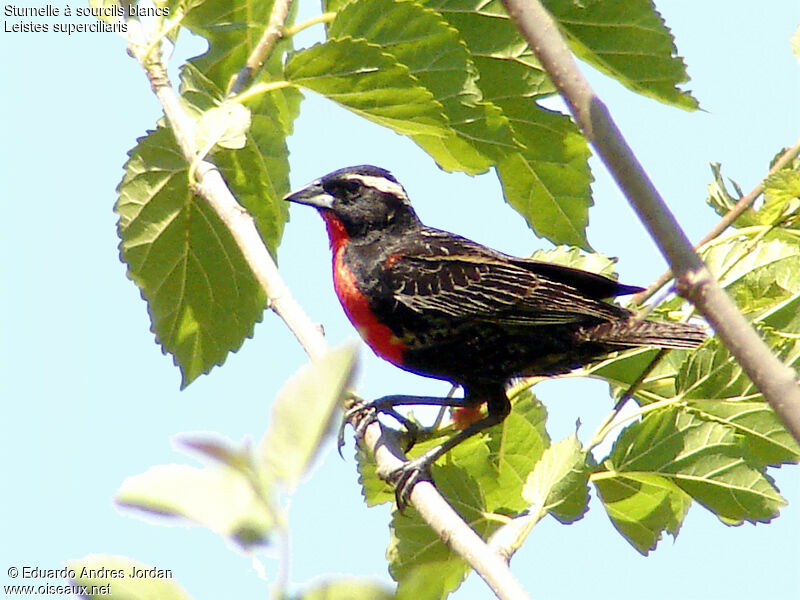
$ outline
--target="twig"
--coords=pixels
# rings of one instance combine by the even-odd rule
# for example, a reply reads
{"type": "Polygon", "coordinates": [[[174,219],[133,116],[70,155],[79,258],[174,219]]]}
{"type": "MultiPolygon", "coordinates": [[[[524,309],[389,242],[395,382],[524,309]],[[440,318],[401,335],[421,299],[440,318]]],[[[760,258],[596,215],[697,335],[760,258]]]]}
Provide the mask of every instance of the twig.
{"type": "Polygon", "coordinates": [[[292,0],[275,0],[267,25],[260,39],[246,61],[245,66],[240,69],[230,90],[230,95],[240,94],[247,86],[261,67],[275,45],[282,36],[285,23],[288,15],[292,0]]]}
{"type": "Polygon", "coordinates": [[[578,68],[553,19],[538,0],[503,0],[506,9],[568,105],[576,121],[608,169],[667,260],[676,277],[678,293],[690,300],[706,318],[726,347],[736,359],[796,440],[800,441],[800,391],[794,371],[781,363],[739,312],[734,304],[719,286],[692,246],[624,139],[605,106],[596,95],[578,68]]]}
{"type": "MultiPolygon", "coordinates": [[[[270,307],[286,324],[312,360],[327,351],[328,345],[323,335],[294,299],[279,273],[275,263],[261,240],[252,218],[237,202],[216,167],[207,160],[197,164],[195,192],[211,205],[231,232],[244,257],[269,299],[270,307]]],[[[432,529],[482,577],[501,600],[526,600],[528,596],[503,559],[488,546],[451,507],[431,483],[422,480],[414,487],[409,502],[432,529]]],[[[166,75],[166,70],[157,48],[146,57],[147,40],[139,22],[129,19],[128,26],[130,52],[144,67],[154,93],[160,101],[179,146],[189,165],[197,155],[194,139],[194,121],[184,110],[166,75]]],[[[399,466],[405,459],[398,443],[398,434],[375,421],[366,428],[364,435],[365,446],[374,454],[380,473],[387,473],[399,466]]]]}
{"type": "MultiPolygon", "coordinates": [[[[698,250],[723,232],[742,214],[748,209],[763,192],[763,184],[767,177],[782,169],[797,156],[800,151],[800,138],[796,143],[779,157],[775,162],[764,179],[746,195],[742,197],[702,239],[694,246],[698,250]]],[[[672,278],[672,271],[668,269],[645,290],[631,297],[631,303],[640,304],[646,301],[672,278]]]]}

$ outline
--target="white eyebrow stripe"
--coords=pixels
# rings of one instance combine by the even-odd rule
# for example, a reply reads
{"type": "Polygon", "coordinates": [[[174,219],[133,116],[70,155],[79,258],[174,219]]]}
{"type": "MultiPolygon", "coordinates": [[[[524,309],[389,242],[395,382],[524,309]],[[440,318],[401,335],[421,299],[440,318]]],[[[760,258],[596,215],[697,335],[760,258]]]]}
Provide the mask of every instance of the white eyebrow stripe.
{"type": "Polygon", "coordinates": [[[403,198],[407,198],[405,191],[401,185],[386,178],[356,174],[347,175],[346,179],[359,181],[364,185],[372,188],[384,193],[395,195],[403,198]]]}

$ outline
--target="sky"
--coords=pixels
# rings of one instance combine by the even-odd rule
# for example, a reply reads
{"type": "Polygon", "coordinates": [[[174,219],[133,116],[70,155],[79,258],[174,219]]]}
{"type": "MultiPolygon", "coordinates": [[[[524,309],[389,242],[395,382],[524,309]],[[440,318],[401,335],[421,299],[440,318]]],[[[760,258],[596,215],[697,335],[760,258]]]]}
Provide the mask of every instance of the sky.
{"type": "MultiPolygon", "coordinates": [[[[154,343],[144,303],[119,262],[113,205],[127,152],[161,114],[141,69],[126,53],[123,41],[113,34],[12,33],[0,31],[3,141],[0,145],[0,394],[3,409],[0,437],[4,489],[0,501],[0,582],[9,585],[8,567],[56,568],[90,553],[120,554],[166,569],[198,600],[265,597],[277,566],[272,549],[258,555],[267,576],[261,579],[251,557],[234,550],[212,532],[198,527],[155,525],[115,507],[111,497],[124,479],[159,463],[198,463],[177,451],[171,440],[185,432],[214,431],[234,441],[259,438],[267,425],[271,400],[286,379],[307,360],[286,327],[269,312],[251,339],[221,367],[180,391],[180,373],[154,343]]],[[[771,156],[800,136],[800,68],[788,41],[800,20],[797,0],[774,0],[770,3],[657,1],[688,65],[691,89],[704,110],[691,114],[636,95],[584,67],[585,72],[690,238],[697,241],[717,220],[704,203],[713,161],[748,192],[764,176],[771,156]]],[[[694,504],[675,543],[668,537],[645,559],[615,532],[595,498],[585,519],[568,528],[545,518],[513,559],[512,568],[533,598],[705,598],[795,597],[800,589],[797,566],[800,555],[800,469],[787,466],[771,472],[790,505],[769,525],[728,527],[694,504]]],[[[491,174],[475,178],[444,173],[409,140],[361,120],[321,98],[308,95],[290,142],[293,187],[337,168],[367,162],[389,168],[405,186],[421,218],[430,225],[454,231],[505,252],[522,255],[547,247],[502,200],[498,180],[491,174]]],[[[365,575],[389,582],[384,555],[388,537],[388,506],[367,509],[361,501],[349,435],[343,461],[330,446],[291,500],[291,581],[299,585],[329,574],[365,575]]],[[[334,345],[356,336],[331,291],[329,253],[322,223],[313,210],[294,207],[279,254],[280,269],[293,294],[334,345]]],[[[664,270],[664,261],[597,160],[589,240],[598,251],[619,258],[618,269],[624,283],[647,285],[664,270]]],[[[586,436],[611,407],[604,383],[554,380],[535,388],[551,415],[548,425],[553,440],[567,436],[580,418],[586,436]]],[[[444,395],[447,385],[407,374],[375,358],[362,346],[358,388],[366,398],[395,393],[444,395]]],[[[484,584],[473,574],[453,598],[489,597],[484,584]]],[[[171,72],[182,58],[202,51],[201,43],[181,38],[171,72]]],[[[316,4],[304,1],[299,19],[315,14],[316,4]]],[[[299,39],[300,44],[313,43],[318,29],[299,39]]]]}

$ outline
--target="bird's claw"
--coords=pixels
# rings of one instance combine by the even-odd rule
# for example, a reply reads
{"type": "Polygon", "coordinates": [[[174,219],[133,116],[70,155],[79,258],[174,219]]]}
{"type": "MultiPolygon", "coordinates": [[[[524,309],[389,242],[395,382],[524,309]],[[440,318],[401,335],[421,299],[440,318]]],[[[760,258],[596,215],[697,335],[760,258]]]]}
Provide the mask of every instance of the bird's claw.
{"type": "Polygon", "coordinates": [[[342,449],[345,443],[344,438],[344,431],[348,423],[354,427],[357,444],[362,439],[365,431],[368,426],[377,419],[378,408],[372,403],[359,398],[354,400],[352,404],[345,412],[337,436],[337,450],[342,457],[342,449]]]}
{"type": "Polygon", "coordinates": [[[395,487],[395,494],[396,504],[400,512],[404,510],[408,504],[412,490],[417,483],[421,481],[426,481],[433,482],[429,469],[429,461],[422,457],[407,461],[386,476],[386,480],[395,487]]]}

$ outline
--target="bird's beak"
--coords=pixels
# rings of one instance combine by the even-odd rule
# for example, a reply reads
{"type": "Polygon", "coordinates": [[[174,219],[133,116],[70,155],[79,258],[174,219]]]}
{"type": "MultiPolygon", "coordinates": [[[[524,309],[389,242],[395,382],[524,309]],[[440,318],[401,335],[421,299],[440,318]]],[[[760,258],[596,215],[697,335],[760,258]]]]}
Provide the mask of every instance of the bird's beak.
{"type": "Polygon", "coordinates": [[[330,209],[333,207],[334,197],[327,193],[323,188],[320,180],[315,180],[306,186],[289,194],[283,198],[286,201],[312,206],[319,209],[330,209]]]}

